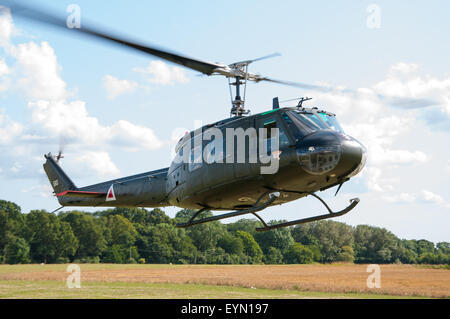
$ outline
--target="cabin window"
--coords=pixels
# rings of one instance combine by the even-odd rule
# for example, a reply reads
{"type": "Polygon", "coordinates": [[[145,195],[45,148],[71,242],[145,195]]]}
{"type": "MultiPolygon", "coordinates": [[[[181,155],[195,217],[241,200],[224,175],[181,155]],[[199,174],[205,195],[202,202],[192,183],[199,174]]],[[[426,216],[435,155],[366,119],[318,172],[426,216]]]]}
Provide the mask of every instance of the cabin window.
{"type": "Polygon", "coordinates": [[[189,171],[191,172],[199,168],[203,165],[202,150],[202,138],[201,134],[194,138],[194,144],[191,150],[189,161],[189,171]]]}
{"type": "Polygon", "coordinates": [[[290,144],[289,140],[282,126],[274,119],[272,119],[264,121],[264,126],[263,126],[267,131],[267,139],[272,141],[275,137],[273,128],[278,128],[279,134],[279,147],[282,148],[286,146],[289,146],[290,144]]]}

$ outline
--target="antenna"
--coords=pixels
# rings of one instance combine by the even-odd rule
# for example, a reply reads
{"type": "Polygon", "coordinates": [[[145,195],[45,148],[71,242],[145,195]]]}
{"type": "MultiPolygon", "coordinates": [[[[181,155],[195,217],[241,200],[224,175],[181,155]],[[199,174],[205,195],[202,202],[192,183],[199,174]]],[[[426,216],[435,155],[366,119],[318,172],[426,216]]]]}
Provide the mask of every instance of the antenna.
{"type": "Polygon", "coordinates": [[[296,98],[287,100],[279,101],[279,103],[283,103],[287,102],[294,101],[298,100],[298,103],[296,107],[299,108],[304,107],[302,106],[303,102],[310,100],[312,100],[312,98],[306,97],[302,97],[300,98],[296,98]]]}
{"type": "Polygon", "coordinates": [[[297,108],[301,108],[302,107],[302,103],[306,101],[313,99],[308,97],[307,97],[304,97],[300,98],[300,99],[298,103],[297,108]]]}

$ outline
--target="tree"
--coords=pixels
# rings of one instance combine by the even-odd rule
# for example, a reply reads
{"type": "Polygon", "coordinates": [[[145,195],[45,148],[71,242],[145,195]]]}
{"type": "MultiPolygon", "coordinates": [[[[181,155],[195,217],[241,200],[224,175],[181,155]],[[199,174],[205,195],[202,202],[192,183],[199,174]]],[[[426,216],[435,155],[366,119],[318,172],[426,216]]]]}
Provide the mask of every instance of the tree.
{"type": "Polygon", "coordinates": [[[6,245],[8,228],[8,219],[7,212],[3,210],[0,210],[0,251],[3,251],[4,246],[6,245]]]}
{"type": "Polygon", "coordinates": [[[400,254],[399,259],[402,263],[407,264],[412,264],[417,263],[418,258],[416,246],[416,241],[414,240],[405,240],[405,239],[400,241],[400,248],[399,250],[400,254]]]}
{"type": "Polygon", "coordinates": [[[136,263],[136,259],[139,259],[139,256],[135,246],[126,248],[122,245],[114,244],[108,247],[104,253],[103,262],[124,264],[125,263],[136,263]]]}
{"type": "Polygon", "coordinates": [[[343,223],[332,221],[320,221],[311,224],[311,235],[317,238],[323,260],[325,262],[332,262],[337,261],[342,251],[342,247],[347,246],[353,246],[353,231],[352,227],[343,223]]]}
{"type": "Polygon", "coordinates": [[[79,242],[78,248],[75,254],[75,258],[87,260],[90,257],[98,257],[106,248],[106,241],[103,235],[102,229],[93,216],[88,214],[76,211],[73,211],[60,215],[61,220],[69,223],[73,231],[79,242]]]}
{"type": "Polygon", "coordinates": [[[24,217],[21,212],[21,208],[16,204],[8,201],[0,200],[0,248],[2,251],[7,243],[8,236],[12,235],[16,236],[23,237],[24,229],[24,217]]]}
{"type": "Polygon", "coordinates": [[[45,263],[66,262],[74,256],[78,246],[78,241],[73,232],[70,226],[67,222],[61,221],[55,215],[42,210],[34,210],[26,215],[27,239],[30,246],[30,253],[32,261],[45,263]]]}
{"type": "Polygon", "coordinates": [[[242,240],[245,254],[250,257],[250,262],[253,263],[258,263],[262,261],[263,253],[260,247],[252,235],[244,231],[237,231],[236,233],[238,237],[242,240]]]}
{"type": "Polygon", "coordinates": [[[143,208],[116,208],[94,213],[95,216],[102,217],[108,217],[116,215],[119,215],[125,218],[134,224],[149,225],[147,224],[155,225],[161,223],[172,223],[172,221],[161,209],[157,208],[150,211],[143,208]]]}
{"type": "MultiPolygon", "coordinates": [[[[294,243],[294,239],[292,237],[291,232],[289,228],[280,228],[272,230],[263,232],[259,232],[254,235],[255,240],[257,241],[262,250],[266,254],[271,246],[272,247],[276,248],[281,251],[284,251],[290,247],[294,243]]],[[[276,224],[284,221],[272,221],[268,224],[276,224]]]]}
{"type": "Polygon", "coordinates": [[[341,248],[341,252],[338,255],[336,261],[351,262],[353,262],[355,258],[354,255],[354,251],[352,246],[344,246],[341,248]]]}
{"type": "Polygon", "coordinates": [[[274,247],[269,247],[267,250],[267,251],[264,256],[263,260],[265,264],[282,264],[283,262],[283,256],[280,250],[274,247]]]}
{"type": "MultiPolygon", "coordinates": [[[[226,230],[226,226],[218,221],[211,222],[200,224],[190,227],[186,229],[186,234],[191,238],[192,242],[198,251],[203,252],[211,250],[216,247],[218,238],[222,237],[226,230]]],[[[185,209],[178,212],[175,218],[176,223],[186,222],[192,217],[195,212],[194,210],[185,209]]],[[[200,214],[195,218],[198,219],[209,217],[214,215],[209,211],[205,211],[200,214]]]]}
{"type": "Polygon", "coordinates": [[[399,260],[402,256],[402,249],[400,240],[395,235],[383,228],[374,227],[366,225],[358,225],[354,232],[354,240],[355,262],[360,263],[390,263],[399,260]]]}
{"type": "Polygon", "coordinates": [[[252,235],[256,235],[256,228],[261,227],[263,226],[261,222],[259,220],[253,219],[244,219],[246,218],[238,220],[234,223],[231,223],[227,225],[228,231],[232,232],[236,232],[240,230],[248,233],[252,235]]]}
{"type": "Polygon", "coordinates": [[[150,225],[142,229],[142,231],[138,237],[137,244],[140,255],[145,258],[147,262],[152,263],[194,263],[197,250],[193,244],[191,238],[187,236],[186,231],[183,229],[176,228],[171,224],[161,223],[156,225],[150,225]]]}
{"type": "Polygon", "coordinates": [[[418,255],[420,256],[426,254],[426,253],[433,254],[435,253],[435,248],[434,243],[423,239],[416,241],[416,250],[418,255]]]}
{"type": "MultiPolygon", "coordinates": [[[[339,261],[365,263],[390,263],[399,261],[406,263],[450,264],[450,243],[442,242],[435,244],[426,240],[401,240],[386,229],[363,225],[353,228],[345,224],[332,221],[321,221],[259,233],[254,229],[261,226],[261,222],[254,219],[244,219],[226,225],[217,221],[182,229],[174,227],[176,223],[185,222],[193,216],[194,210],[186,209],[179,211],[174,219],[170,218],[161,209],[121,208],[110,209],[91,214],[75,210],[57,215],[41,210],[34,210],[27,214],[22,214],[19,206],[11,202],[0,200],[0,262],[15,263],[37,262],[58,263],[76,260],[80,262],[94,262],[131,263],[139,262],[160,263],[189,263],[246,264],[263,262],[269,264],[325,262],[339,261]]],[[[212,217],[212,212],[205,211],[198,218],[212,217]]]]}
{"type": "Polygon", "coordinates": [[[108,229],[109,227],[110,233],[110,244],[115,245],[121,245],[124,247],[129,247],[134,245],[136,238],[137,232],[135,228],[131,222],[126,218],[120,215],[113,215],[108,217],[107,224],[108,229]]]}
{"type": "Polygon", "coordinates": [[[30,255],[29,257],[30,248],[27,242],[23,238],[14,236],[10,236],[4,250],[5,252],[5,263],[10,264],[21,264],[30,262],[30,255]]]}
{"type": "Polygon", "coordinates": [[[436,247],[437,251],[445,255],[450,255],[450,243],[448,242],[440,242],[436,244],[436,247]]]}
{"type": "Polygon", "coordinates": [[[230,254],[234,254],[238,255],[243,253],[244,249],[244,245],[243,244],[242,239],[238,238],[227,232],[227,233],[223,234],[218,240],[218,246],[222,248],[226,253],[230,254]]]}
{"type": "Polygon", "coordinates": [[[303,245],[299,243],[294,243],[286,252],[284,256],[286,263],[291,264],[308,264],[313,263],[313,253],[310,249],[303,245]]]}
{"type": "Polygon", "coordinates": [[[304,245],[319,245],[319,241],[313,234],[313,229],[314,223],[305,223],[307,224],[303,224],[297,225],[291,229],[291,233],[294,240],[296,242],[300,243],[304,245]]]}

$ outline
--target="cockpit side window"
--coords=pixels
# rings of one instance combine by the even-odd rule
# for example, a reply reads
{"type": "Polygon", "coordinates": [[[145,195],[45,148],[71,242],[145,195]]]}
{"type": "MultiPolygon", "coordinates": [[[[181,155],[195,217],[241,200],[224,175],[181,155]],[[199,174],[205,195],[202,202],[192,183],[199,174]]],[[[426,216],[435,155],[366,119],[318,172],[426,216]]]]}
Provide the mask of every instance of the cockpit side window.
{"type": "Polygon", "coordinates": [[[302,134],[303,131],[301,132],[298,127],[294,122],[293,118],[289,117],[287,113],[283,113],[282,116],[283,119],[287,126],[289,130],[295,139],[297,143],[305,134],[302,134]]]}
{"type": "MultiPolygon", "coordinates": [[[[282,148],[290,145],[290,143],[289,139],[286,134],[281,124],[280,126],[279,120],[274,117],[270,118],[264,119],[263,124],[263,128],[267,130],[267,140],[270,141],[274,138],[277,137],[273,135],[272,127],[273,128],[278,128],[279,134],[279,147],[282,148]]],[[[269,143],[269,150],[271,145],[274,143],[270,142],[269,143]]]]}
{"type": "Polygon", "coordinates": [[[260,152],[263,150],[259,149],[262,147],[261,142],[265,143],[265,151],[267,151],[267,155],[269,155],[274,151],[285,148],[291,145],[292,143],[286,132],[285,124],[278,116],[278,114],[272,114],[269,116],[264,116],[257,119],[256,124],[256,128],[258,132],[259,138],[263,138],[265,139],[258,142],[258,148],[260,152]],[[274,140],[277,137],[274,129],[278,129],[278,141],[274,140]],[[264,133],[260,130],[264,128],[264,133]]]}

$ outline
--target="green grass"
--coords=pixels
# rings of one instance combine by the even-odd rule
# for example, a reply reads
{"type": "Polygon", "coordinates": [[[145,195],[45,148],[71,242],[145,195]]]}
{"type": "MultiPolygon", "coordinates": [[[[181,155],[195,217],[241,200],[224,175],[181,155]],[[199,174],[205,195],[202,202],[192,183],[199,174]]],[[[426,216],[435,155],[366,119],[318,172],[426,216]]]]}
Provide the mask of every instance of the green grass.
{"type": "MultiPolygon", "coordinates": [[[[401,296],[374,294],[348,293],[337,293],[305,292],[293,290],[256,289],[250,288],[193,284],[146,283],[100,282],[91,282],[81,283],[81,288],[67,288],[66,282],[50,281],[29,281],[9,280],[11,281],[0,281],[0,298],[15,298],[25,299],[29,298],[38,299],[112,299],[117,298],[122,299],[126,298],[131,299],[176,299],[269,299],[323,298],[348,298],[369,299],[390,298],[388,299],[406,298],[401,296]]],[[[415,299],[418,297],[407,297],[415,299]]]]}

